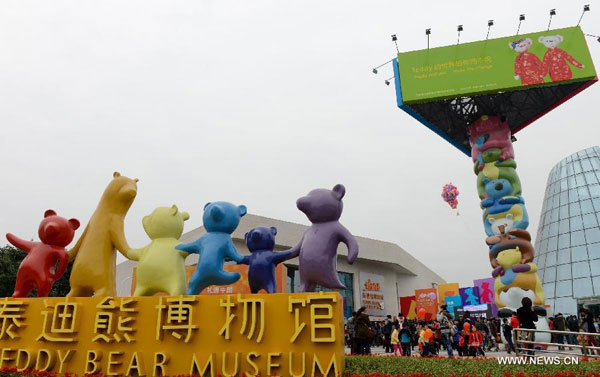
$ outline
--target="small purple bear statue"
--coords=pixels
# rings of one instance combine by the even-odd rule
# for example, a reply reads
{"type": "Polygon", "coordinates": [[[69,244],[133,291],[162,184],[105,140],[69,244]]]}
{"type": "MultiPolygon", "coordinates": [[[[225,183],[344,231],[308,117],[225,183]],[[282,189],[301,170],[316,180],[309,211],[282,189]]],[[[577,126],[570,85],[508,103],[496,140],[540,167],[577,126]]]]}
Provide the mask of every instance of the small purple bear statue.
{"type": "Polygon", "coordinates": [[[337,248],[340,242],[345,243],[348,249],[348,263],[352,264],[358,256],[359,250],[357,239],[338,221],[342,213],[343,207],[342,199],[345,194],[345,187],[338,183],[332,190],[324,189],[314,189],[305,196],[298,199],[296,204],[298,209],[305,213],[312,224],[297,245],[292,248],[290,258],[299,256],[300,292],[313,292],[317,285],[332,289],[345,289],[343,283],[339,280],[337,272],[337,248]]]}

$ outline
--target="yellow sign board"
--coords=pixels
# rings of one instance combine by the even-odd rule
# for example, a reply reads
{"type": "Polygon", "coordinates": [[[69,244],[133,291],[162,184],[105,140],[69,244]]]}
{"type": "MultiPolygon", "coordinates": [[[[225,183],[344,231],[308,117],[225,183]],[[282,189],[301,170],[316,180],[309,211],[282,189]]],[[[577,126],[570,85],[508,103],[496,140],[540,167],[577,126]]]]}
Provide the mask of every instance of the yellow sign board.
{"type": "Polygon", "coordinates": [[[178,296],[122,297],[0,299],[0,368],[34,369],[64,373],[139,376],[179,375],[232,376],[251,375],[294,376],[341,375],[343,368],[343,301],[338,292],[318,292],[320,293],[178,296]]]}

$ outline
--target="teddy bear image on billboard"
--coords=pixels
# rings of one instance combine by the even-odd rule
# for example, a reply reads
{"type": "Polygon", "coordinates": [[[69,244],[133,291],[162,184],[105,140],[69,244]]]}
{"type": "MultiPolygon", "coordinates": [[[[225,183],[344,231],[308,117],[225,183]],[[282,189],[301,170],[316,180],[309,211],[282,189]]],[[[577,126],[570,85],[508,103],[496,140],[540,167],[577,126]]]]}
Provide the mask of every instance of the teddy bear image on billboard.
{"type": "Polygon", "coordinates": [[[521,84],[524,86],[544,83],[545,70],[542,61],[534,54],[528,51],[532,44],[532,40],[528,38],[524,39],[520,39],[513,42],[509,42],[509,47],[518,53],[515,59],[514,65],[515,73],[515,80],[521,80],[521,84]]]}
{"type": "Polygon", "coordinates": [[[544,75],[549,74],[552,81],[554,82],[568,80],[572,78],[572,72],[568,62],[578,68],[584,68],[584,65],[576,60],[568,53],[557,46],[565,39],[560,35],[555,35],[553,36],[540,36],[538,39],[539,42],[545,45],[547,49],[543,57],[544,75]]]}

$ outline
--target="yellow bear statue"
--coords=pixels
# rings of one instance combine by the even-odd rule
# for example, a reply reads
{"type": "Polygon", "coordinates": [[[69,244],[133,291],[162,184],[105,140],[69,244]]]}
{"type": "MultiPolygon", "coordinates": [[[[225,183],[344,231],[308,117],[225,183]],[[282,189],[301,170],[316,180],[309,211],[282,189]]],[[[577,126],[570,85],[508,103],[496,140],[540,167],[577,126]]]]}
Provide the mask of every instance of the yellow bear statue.
{"type": "MultiPolygon", "coordinates": [[[[506,302],[503,293],[508,293],[510,289],[519,288],[525,292],[530,291],[534,296],[533,301],[534,305],[543,305],[544,301],[544,295],[540,278],[537,274],[537,266],[532,262],[522,264],[522,254],[518,246],[512,248],[506,249],[498,253],[497,257],[497,261],[503,270],[503,274],[497,276],[495,281],[496,303],[499,308],[508,307],[517,308],[520,306],[520,302],[506,302]]],[[[510,301],[512,299],[506,298],[510,301]]]]}
{"type": "Polygon", "coordinates": [[[89,221],[84,231],[74,247],[69,252],[69,258],[74,261],[70,279],[71,289],[67,296],[81,297],[86,296],[116,296],[116,249],[125,255],[130,248],[124,234],[124,219],[137,194],[137,185],[138,179],[131,179],[114,172],[112,180],[106,188],[95,211],[89,221]]]}
{"type": "Polygon", "coordinates": [[[186,273],[184,261],[188,253],[174,249],[180,243],[179,239],[183,231],[185,221],[189,219],[188,213],[179,211],[175,204],[171,207],[158,207],[151,214],[144,217],[142,221],[145,231],[152,241],[146,247],[128,250],[128,258],[139,262],[136,271],[136,285],[134,296],[150,296],[160,292],[167,293],[172,296],[185,294],[186,288],[186,273]]]}

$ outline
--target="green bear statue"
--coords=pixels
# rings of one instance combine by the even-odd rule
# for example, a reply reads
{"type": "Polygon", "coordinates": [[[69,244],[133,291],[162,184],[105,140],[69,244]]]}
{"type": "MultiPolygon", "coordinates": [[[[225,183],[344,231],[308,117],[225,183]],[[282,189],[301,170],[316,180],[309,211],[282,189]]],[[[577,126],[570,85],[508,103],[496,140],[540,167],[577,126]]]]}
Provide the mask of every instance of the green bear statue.
{"type": "Polygon", "coordinates": [[[136,276],[136,285],[134,296],[150,296],[160,292],[167,293],[172,296],[183,295],[186,290],[186,282],[185,258],[189,256],[187,252],[176,250],[175,247],[180,243],[179,239],[183,231],[185,221],[189,219],[189,214],[178,210],[177,206],[173,205],[172,207],[158,207],[151,214],[144,217],[142,221],[144,229],[152,241],[146,247],[128,250],[129,259],[138,261],[136,276]]]}

